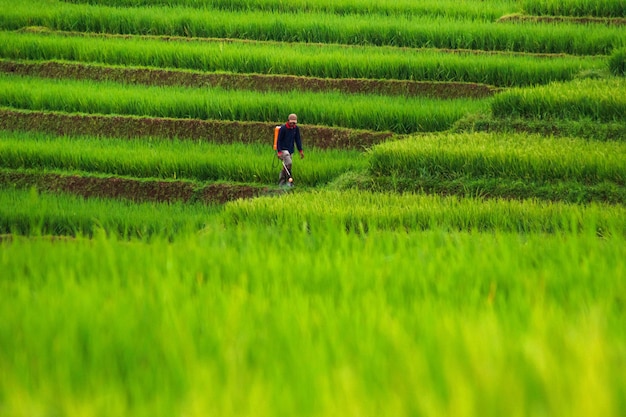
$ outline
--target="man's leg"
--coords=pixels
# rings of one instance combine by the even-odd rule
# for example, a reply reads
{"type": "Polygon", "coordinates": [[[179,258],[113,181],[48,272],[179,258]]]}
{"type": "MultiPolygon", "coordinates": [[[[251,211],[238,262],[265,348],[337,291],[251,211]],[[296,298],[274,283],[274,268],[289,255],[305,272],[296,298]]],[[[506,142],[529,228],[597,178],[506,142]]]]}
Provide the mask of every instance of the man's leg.
{"type": "Polygon", "coordinates": [[[291,171],[292,159],[290,153],[284,150],[283,149],[281,158],[283,167],[282,166],[281,172],[279,178],[279,185],[284,185],[288,183],[289,176],[291,171]]]}
{"type": "Polygon", "coordinates": [[[285,170],[283,166],[279,175],[279,181],[278,185],[281,186],[286,184],[288,180],[288,175],[287,175],[285,170]]]}

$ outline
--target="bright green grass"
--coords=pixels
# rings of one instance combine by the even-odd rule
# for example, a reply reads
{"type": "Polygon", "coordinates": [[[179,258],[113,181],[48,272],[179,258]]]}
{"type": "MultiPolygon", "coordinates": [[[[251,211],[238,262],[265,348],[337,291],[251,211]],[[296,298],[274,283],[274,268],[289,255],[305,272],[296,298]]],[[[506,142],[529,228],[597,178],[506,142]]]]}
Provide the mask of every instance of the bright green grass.
{"type": "Polygon", "coordinates": [[[607,122],[626,121],[626,80],[623,76],[605,79],[594,79],[576,80],[565,83],[552,83],[548,85],[522,89],[518,88],[511,89],[495,96],[491,105],[493,114],[497,117],[520,117],[542,119],[589,119],[600,122],[607,122]]]}
{"type": "MultiPolygon", "coordinates": [[[[557,233],[571,231],[604,235],[626,235],[626,209],[622,206],[613,206],[596,203],[585,205],[546,202],[531,200],[491,200],[411,194],[374,193],[363,191],[331,191],[299,192],[286,195],[233,201],[223,207],[221,215],[226,225],[270,226],[287,230],[304,229],[316,232],[327,229],[350,230],[360,233],[376,230],[420,230],[534,232],[557,233]]],[[[189,230],[196,230],[214,214],[214,210],[206,210],[200,205],[164,204],[149,203],[135,204],[124,201],[88,199],[67,195],[38,194],[34,191],[7,189],[0,191],[0,233],[74,235],[94,235],[99,229],[121,237],[165,235],[171,239],[189,230]]]]}
{"type": "Polygon", "coordinates": [[[383,143],[372,148],[370,152],[370,169],[373,175],[413,179],[428,177],[444,179],[453,179],[467,177],[476,177],[516,179],[522,181],[553,182],[567,180],[590,184],[606,181],[610,181],[626,187],[626,142],[597,142],[574,138],[558,138],[535,135],[494,133],[488,134],[478,134],[434,135],[412,137],[405,140],[383,143]]]}
{"type": "Polygon", "coordinates": [[[283,74],[329,78],[357,78],[475,82],[499,86],[520,86],[547,83],[551,81],[569,80],[582,71],[600,71],[606,67],[606,60],[593,57],[555,56],[548,58],[528,55],[452,53],[433,49],[411,49],[365,46],[345,46],[316,44],[186,39],[165,40],[154,36],[146,38],[133,36],[126,38],[99,36],[87,37],[46,32],[39,34],[0,31],[0,56],[12,59],[47,60],[63,60],[118,65],[142,66],[210,71],[226,71],[236,73],[283,74]]]}
{"type": "Polygon", "coordinates": [[[4,11],[0,18],[0,28],[14,30],[29,26],[42,26],[56,30],[118,34],[135,34],[268,40],[287,42],[326,43],[410,47],[426,47],[546,53],[564,53],[580,55],[607,55],[615,48],[626,46],[626,36],[621,28],[603,25],[584,26],[569,24],[550,25],[517,23],[497,23],[445,17],[421,16],[347,15],[341,16],[329,13],[280,13],[254,10],[246,11],[201,10],[193,8],[170,8],[166,7],[124,8],[72,4],[34,0],[17,4],[8,0],[0,0],[0,6],[4,11]]]}
{"type": "Polygon", "coordinates": [[[401,133],[445,130],[465,115],[487,109],[488,99],[475,100],[467,99],[441,100],[418,97],[384,96],[361,94],[343,94],[336,92],[262,92],[246,90],[227,90],[219,88],[152,87],[105,82],[45,79],[0,75],[0,105],[22,109],[105,114],[116,114],[159,117],[254,121],[281,121],[289,111],[298,114],[303,123],[401,133]]]}
{"type": "Polygon", "coordinates": [[[626,3],[621,0],[523,0],[520,5],[526,13],[538,15],[575,16],[585,17],[589,16],[600,17],[626,17],[626,3]]]}
{"type": "Polygon", "coordinates": [[[239,200],[226,204],[224,211],[226,220],[233,224],[264,224],[291,229],[302,228],[317,230],[330,226],[360,232],[371,230],[415,230],[428,229],[530,232],[549,232],[586,230],[592,233],[615,233],[624,234],[626,230],[626,207],[592,203],[585,205],[546,202],[538,200],[516,200],[465,198],[451,196],[445,197],[437,195],[382,193],[351,190],[341,192],[321,190],[307,193],[296,193],[278,198],[263,197],[250,200],[239,200]]]}
{"type": "MultiPolygon", "coordinates": [[[[129,176],[141,178],[186,179],[197,181],[216,181],[220,180],[253,183],[276,184],[281,167],[268,137],[268,144],[217,144],[206,141],[137,139],[133,140],[86,137],[62,137],[38,133],[24,133],[0,131],[0,166],[15,169],[22,168],[29,169],[78,171],[129,176]]],[[[296,158],[293,164],[293,175],[298,185],[315,186],[325,184],[347,171],[360,170],[366,167],[366,160],[361,152],[354,150],[329,150],[309,149],[306,136],[303,136],[305,159],[296,158]]]]}
{"type": "Polygon", "coordinates": [[[293,0],[286,2],[279,0],[248,0],[244,1],[222,0],[64,0],[69,3],[103,5],[122,7],[166,6],[173,7],[189,7],[203,9],[213,9],[235,11],[241,11],[260,10],[286,13],[319,12],[338,14],[351,14],[412,15],[422,15],[452,17],[461,16],[467,18],[495,20],[504,14],[518,11],[514,1],[506,0],[493,0],[478,3],[470,0],[438,0],[430,1],[396,0],[372,2],[368,0],[293,0]]]}
{"type": "MultiPolygon", "coordinates": [[[[419,233],[371,232],[365,237],[330,228],[311,233],[295,228],[252,225],[227,229],[211,223],[203,233],[168,243],[157,238],[150,244],[139,241],[121,242],[101,235],[93,240],[56,240],[16,238],[0,243],[0,402],[3,416],[39,415],[88,416],[309,416],[350,415],[373,416],[492,416],[515,415],[620,416],[626,406],[626,325],[625,304],[626,242],[620,235],[604,240],[585,234],[534,235],[425,232],[419,233]]],[[[291,216],[298,217],[298,204],[292,205],[291,216]]]]}
{"type": "Polygon", "coordinates": [[[68,195],[39,194],[36,190],[13,190],[9,188],[0,190],[0,234],[13,233],[23,235],[95,236],[102,233],[120,238],[142,238],[147,240],[156,236],[170,239],[202,229],[218,211],[217,207],[201,204],[165,203],[134,203],[124,200],[89,199],[68,195]]]}
{"type": "Polygon", "coordinates": [[[343,186],[356,186],[367,189],[403,192],[423,192],[471,196],[514,198],[538,198],[551,201],[584,202],[599,201],[617,204],[626,204],[626,145],[623,141],[599,142],[576,138],[510,133],[455,134],[419,136],[400,141],[389,142],[373,147],[369,153],[369,176],[343,186]]]}

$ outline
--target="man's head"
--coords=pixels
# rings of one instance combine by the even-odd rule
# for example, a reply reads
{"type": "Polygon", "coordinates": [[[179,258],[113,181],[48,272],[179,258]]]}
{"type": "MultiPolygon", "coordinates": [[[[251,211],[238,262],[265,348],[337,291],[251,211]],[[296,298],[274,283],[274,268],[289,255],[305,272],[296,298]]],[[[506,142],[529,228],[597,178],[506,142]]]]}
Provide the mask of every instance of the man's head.
{"type": "Polygon", "coordinates": [[[295,114],[290,114],[288,117],[288,122],[290,126],[295,126],[297,123],[297,115],[295,114]]]}

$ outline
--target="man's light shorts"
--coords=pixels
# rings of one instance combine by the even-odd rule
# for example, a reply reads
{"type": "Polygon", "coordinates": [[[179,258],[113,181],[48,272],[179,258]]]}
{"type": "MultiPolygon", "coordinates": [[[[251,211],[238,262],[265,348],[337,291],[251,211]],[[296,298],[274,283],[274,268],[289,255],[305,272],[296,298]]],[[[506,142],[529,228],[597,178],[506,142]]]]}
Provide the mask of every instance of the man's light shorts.
{"type": "Polygon", "coordinates": [[[281,158],[285,165],[291,165],[292,163],[292,157],[288,150],[282,150],[281,153],[281,158]]]}

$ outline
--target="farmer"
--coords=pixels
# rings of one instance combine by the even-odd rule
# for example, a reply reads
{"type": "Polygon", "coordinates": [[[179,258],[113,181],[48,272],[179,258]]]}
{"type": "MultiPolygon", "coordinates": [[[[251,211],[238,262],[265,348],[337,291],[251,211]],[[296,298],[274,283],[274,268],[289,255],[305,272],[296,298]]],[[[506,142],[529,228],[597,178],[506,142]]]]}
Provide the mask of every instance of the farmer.
{"type": "Polygon", "coordinates": [[[286,184],[293,185],[293,179],[291,178],[292,156],[294,153],[294,143],[300,154],[300,159],[304,158],[301,137],[299,128],[297,125],[297,114],[289,114],[287,123],[281,126],[279,130],[277,142],[277,157],[282,160],[283,166],[279,178],[279,185],[284,185],[286,184]]]}

